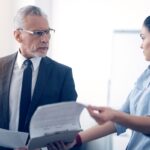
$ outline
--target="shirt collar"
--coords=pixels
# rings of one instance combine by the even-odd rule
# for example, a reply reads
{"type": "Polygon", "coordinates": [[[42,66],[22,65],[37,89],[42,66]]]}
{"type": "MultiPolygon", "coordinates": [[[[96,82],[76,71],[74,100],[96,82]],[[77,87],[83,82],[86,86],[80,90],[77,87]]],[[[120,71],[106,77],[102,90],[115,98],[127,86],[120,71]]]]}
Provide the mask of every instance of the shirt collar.
{"type": "MultiPolygon", "coordinates": [[[[23,63],[27,58],[24,57],[20,52],[19,50],[18,52],[18,56],[17,54],[16,62],[20,70],[22,67],[23,63]]],[[[30,59],[32,61],[33,67],[34,72],[39,66],[41,59],[41,57],[34,57],[30,59]]]]}

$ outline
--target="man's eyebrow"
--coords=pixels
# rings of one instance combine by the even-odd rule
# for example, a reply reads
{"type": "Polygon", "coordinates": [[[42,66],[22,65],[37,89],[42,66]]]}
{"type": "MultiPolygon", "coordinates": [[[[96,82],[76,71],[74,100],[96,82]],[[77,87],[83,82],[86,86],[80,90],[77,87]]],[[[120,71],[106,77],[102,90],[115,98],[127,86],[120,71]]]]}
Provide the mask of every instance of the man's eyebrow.
{"type": "Polygon", "coordinates": [[[48,29],[35,29],[32,31],[44,31],[51,30],[51,28],[46,28],[48,29]]]}

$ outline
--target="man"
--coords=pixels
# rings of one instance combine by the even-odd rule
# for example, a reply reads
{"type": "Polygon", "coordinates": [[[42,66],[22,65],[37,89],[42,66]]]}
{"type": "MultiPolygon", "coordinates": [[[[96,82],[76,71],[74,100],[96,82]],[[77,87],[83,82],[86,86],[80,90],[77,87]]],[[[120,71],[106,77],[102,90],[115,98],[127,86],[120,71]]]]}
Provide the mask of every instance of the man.
{"type": "MultiPolygon", "coordinates": [[[[32,116],[38,106],[42,105],[55,103],[65,101],[75,101],[77,98],[77,94],[76,92],[71,68],[56,62],[50,58],[49,59],[46,55],[49,48],[49,41],[51,37],[51,32],[55,30],[50,28],[48,22],[47,17],[41,10],[41,9],[35,6],[27,6],[20,9],[17,14],[14,20],[15,26],[14,36],[16,40],[20,46],[18,52],[0,59],[0,128],[8,129],[18,131],[29,132],[29,124],[32,116]],[[29,79],[31,75],[31,81],[29,79]],[[26,103],[30,99],[27,105],[26,103]]],[[[0,148],[0,150],[4,150],[4,148],[0,148]]]]}

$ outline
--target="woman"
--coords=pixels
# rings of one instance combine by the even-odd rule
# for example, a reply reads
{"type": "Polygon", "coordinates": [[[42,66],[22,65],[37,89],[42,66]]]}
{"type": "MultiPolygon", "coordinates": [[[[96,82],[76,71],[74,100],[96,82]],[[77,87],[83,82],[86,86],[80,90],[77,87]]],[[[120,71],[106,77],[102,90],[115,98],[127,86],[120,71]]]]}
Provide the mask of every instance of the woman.
{"type": "MultiPolygon", "coordinates": [[[[127,146],[127,150],[149,150],[150,148],[150,66],[148,66],[148,67],[138,79],[133,90],[130,93],[125,103],[120,111],[115,110],[111,108],[105,107],[96,107],[90,106],[89,105],[88,110],[91,116],[95,119],[98,124],[98,125],[84,131],[80,132],[75,143],[80,144],[86,142],[117,132],[117,136],[118,135],[126,131],[127,128],[130,128],[132,131],[132,135],[129,142],[127,146]]],[[[150,16],[148,16],[145,20],[143,24],[140,36],[142,40],[141,49],[142,47],[143,51],[146,61],[150,61],[150,16]]]]}

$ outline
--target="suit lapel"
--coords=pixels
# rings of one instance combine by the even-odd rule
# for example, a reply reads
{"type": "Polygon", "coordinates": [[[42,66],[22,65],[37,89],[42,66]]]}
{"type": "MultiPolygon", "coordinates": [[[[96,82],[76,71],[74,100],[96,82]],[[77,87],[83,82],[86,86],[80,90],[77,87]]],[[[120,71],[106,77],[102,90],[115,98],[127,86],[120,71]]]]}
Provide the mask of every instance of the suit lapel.
{"type": "Polygon", "coordinates": [[[2,83],[2,92],[1,90],[2,94],[1,99],[0,98],[2,109],[0,111],[0,113],[2,113],[3,128],[4,128],[8,129],[9,127],[9,97],[10,87],[11,79],[12,75],[15,62],[17,54],[17,53],[14,54],[8,57],[3,62],[4,65],[3,66],[0,79],[2,83]]]}
{"type": "Polygon", "coordinates": [[[48,62],[47,62],[46,58],[42,58],[39,68],[39,70],[37,80],[35,86],[33,95],[31,103],[29,109],[26,122],[26,124],[27,126],[34,112],[38,105],[38,103],[39,101],[45,86],[47,85],[47,79],[50,73],[52,66],[51,68],[52,64],[48,62]]]}

